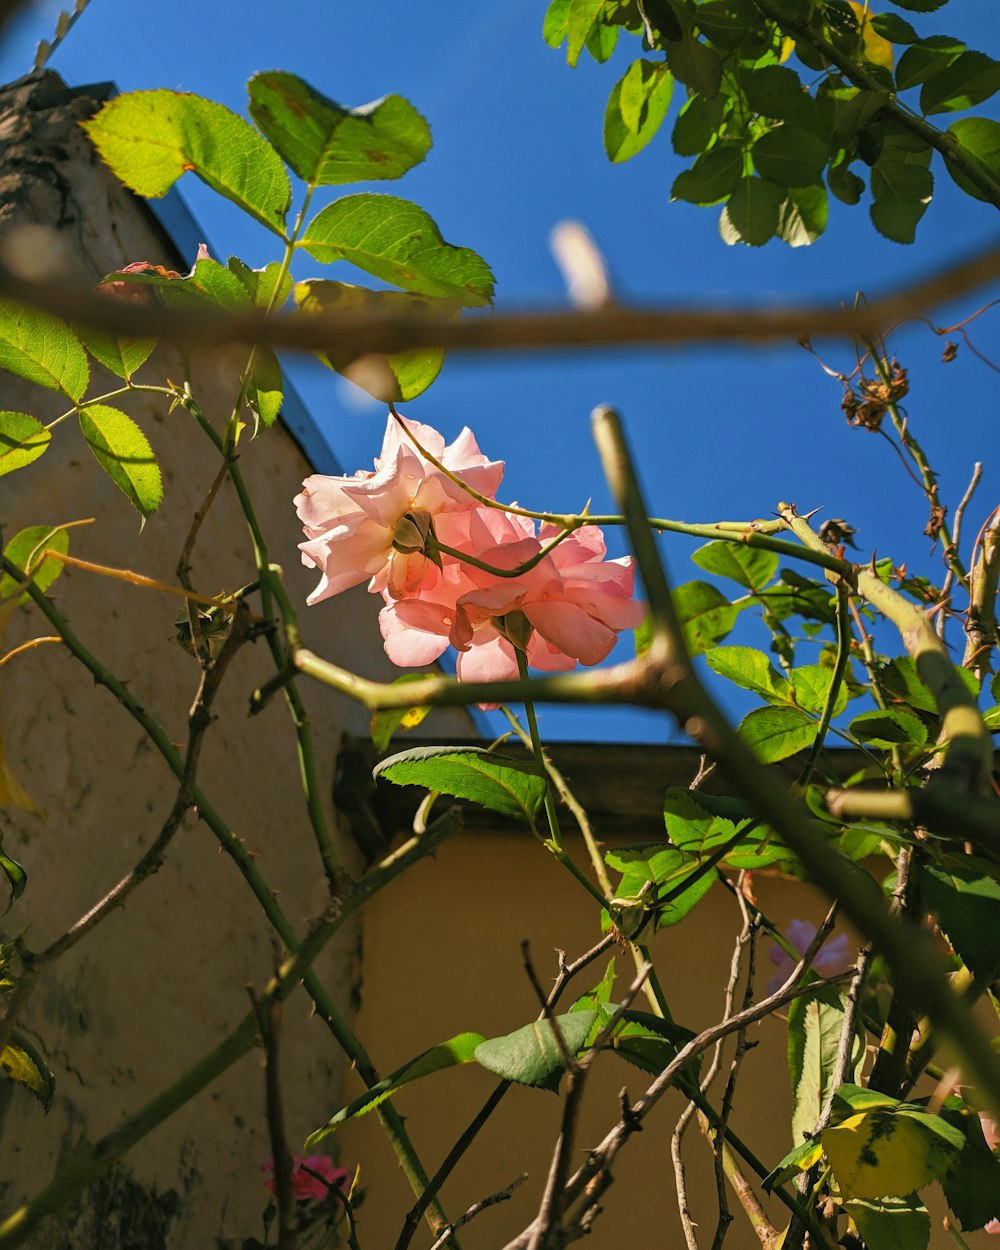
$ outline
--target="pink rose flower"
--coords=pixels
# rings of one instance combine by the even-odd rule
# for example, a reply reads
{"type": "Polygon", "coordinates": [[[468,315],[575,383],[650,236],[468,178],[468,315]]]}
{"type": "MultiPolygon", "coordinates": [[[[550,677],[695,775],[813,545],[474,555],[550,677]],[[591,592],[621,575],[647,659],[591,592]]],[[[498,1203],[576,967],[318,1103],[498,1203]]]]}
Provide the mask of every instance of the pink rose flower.
{"type": "MultiPolygon", "coordinates": [[[[328,1199],[330,1188],[335,1187],[346,1191],[350,1176],[347,1170],[336,1167],[327,1155],[312,1155],[303,1157],[295,1155],[291,1175],[291,1188],[293,1198],[298,1201],[314,1199],[320,1201],[328,1199]],[[311,1172],[319,1173],[325,1180],[311,1174],[311,1172]]],[[[262,1164],[262,1171],[271,1174],[265,1183],[268,1190],[273,1196],[276,1192],[274,1173],[275,1167],[273,1158],[262,1164]]]]}
{"type": "MultiPolygon", "coordinates": [[[[476,507],[472,497],[417,452],[402,433],[396,420],[390,415],[382,448],[373,472],[361,471],[352,477],[313,475],[304,481],[302,493],[293,500],[307,539],[300,547],[304,564],[320,568],[322,579],[306,601],[312,604],[368,580],[371,592],[388,591],[395,599],[411,593],[420,585],[430,563],[423,550],[431,524],[441,514],[476,507]]],[[[467,428],[447,447],[440,433],[418,422],[405,421],[423,446],[457,477],[484,496],[493,497],[503,475],[503,463],[490,461],[481,453],[471,432],[467,428]]]]}
{"type": "MultiPolygon", "coordinates": [[[[813,960],[812,969],[821,975],[831,975],[845,969],[851,962],[850,944],[847,935],[841,934],[823,945],[813,960]]],[[[768,957],[777,970],[766,986],[768,994],[774,993],[785,983],[798,963],[776,944],[771,946],[768,957]]],[[[789,923],[786,935],[791,944],[800,954],[804,954],[817,933],[817,927],[810,922],[796,919],[789,923]]]]}

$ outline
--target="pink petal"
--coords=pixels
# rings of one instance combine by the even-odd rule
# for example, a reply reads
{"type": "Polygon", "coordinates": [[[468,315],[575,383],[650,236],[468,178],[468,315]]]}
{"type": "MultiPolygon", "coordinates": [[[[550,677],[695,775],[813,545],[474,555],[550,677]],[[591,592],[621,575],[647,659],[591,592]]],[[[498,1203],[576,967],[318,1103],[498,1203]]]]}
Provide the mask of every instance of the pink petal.
{"type": "Polygon", "coordinates": [[[537,603],[522,603],[522,611],[535,628],[558,649],[588,665],[596,664],[605,658],[614,646],[617,636],[614,630],[595,619],[575,604],[555,599],[550,599],[537,603]]]}

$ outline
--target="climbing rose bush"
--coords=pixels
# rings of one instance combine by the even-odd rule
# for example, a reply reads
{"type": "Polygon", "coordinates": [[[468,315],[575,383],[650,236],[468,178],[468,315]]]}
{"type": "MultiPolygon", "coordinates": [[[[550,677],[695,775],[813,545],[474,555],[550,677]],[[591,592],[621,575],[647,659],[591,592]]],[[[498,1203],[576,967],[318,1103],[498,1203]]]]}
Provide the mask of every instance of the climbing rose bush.
{"type": "Polygon", "coordinates": [[[432,427],[390,416],[375,470],[344,477],[313,475],[294,502],[308,540],[299,545],[305,563],[321,569],[321,581],[307,600],[311,605],[368,579],[368,590],[383,597],[380,626],[387,655],[399,667],[420,666],[434,661],[451,645],[459,651],[457,674],[464,681],[501,680],[518,676],[515,646],[525,652],[530,667],[551,672],[599,663],[611,652],[619,632],[642,622],[643,605],[635,600],[632,556],[608,561],[602,530],[590,525],[571,533],[479,502],[495,498],[504,464],[486,459],[468,428],[449,446],[432,427]],[[408,431],[453,477],[442,471],[407,441],[408,431]]]}

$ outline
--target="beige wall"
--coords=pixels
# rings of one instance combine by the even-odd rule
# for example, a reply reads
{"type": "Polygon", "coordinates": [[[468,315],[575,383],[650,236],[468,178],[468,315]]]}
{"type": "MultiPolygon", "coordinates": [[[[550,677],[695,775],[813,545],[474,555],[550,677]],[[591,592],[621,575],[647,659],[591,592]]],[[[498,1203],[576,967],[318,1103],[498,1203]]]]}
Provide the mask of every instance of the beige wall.
{"type": "MultiPolygon", "coordinates": [[[[22,1087],[0,1077],[0,1210],[5,1214],[44,1184],[77,1142],[97,1139],[184,1071],[242,1018],[248,1009],[247,988],[266,981],[277,959],[272,934],[248,888],[205,826],[191,815],[176,836],[163,869],[43,978],[23,1020],[24,1031],[47,1052],[58,1083],[48,1117],[22,1087]]],[[[80,916],[133,865],[158,832],[174,800],[176,782],[137,725],[62,647],[46,644],[0,668],[0,723],[11,769],[42,809],[38,815],[9,806],[0,811],[5,848],[30,874],[26,893],[0,925],[1,932],[40,950],[80,916]]],[[[234,1237],[257,1233],[266,1198],[259,1165],[268,1155],[261,1057],[255,1052],[131,1153],[114,1175],[37,1234],[33,1247],[210,1247],[219,1232],[234,1237]]],[[[154,398],[129,405],[164,465],[166,502],[140,533],[139,516],[105,477],[71,421],[58,428],[49,453],[28,469],[0,478],[0,520],[7,538],[23,527],[96,517],[96,524],[73,532],[72,550],[77,556],[175,582],[174,570],[191,517],[217,471],[216,455],[188,415],[154,398]]],[[[41,83],[0,93],[0,142],[6,143],[0,186],[2,235],[24,222],[55,224],[89,281],[136,258],[178,265],[148,212],[101,168],[76,123],[91,105],[61,99],[54,74],[41,83]]],[[[252,853],[298,932],[325,908],[325,884],[301,803],[294,737],[281,698],[253,721],[246,714],[248,693],[272,672],[263,641],[238,656],[216,708],[220,719],[208,734],[200,775],[212,800],[252,853]]],[[[81,638],[180,743],[198,678],[197,664],[172,640],[179,600],[73,570],[56,583],[52,595],[81,638]]],[[[245,450],[241,460],[273,551],[300,606],[315,579],[300,566],[292,498],[310,468],[294,443],[279,427],[245,450]]],[[[300,992],[284,1008],[283,1057],[288,1137],[299,1143],[340,1088],[341,1055],[300,992]]],[[[303,614],[306,639],[322,654],[377,678],[390,676],[374,620],[375,603],[362,590],[303,614]]],[[[194,558],[194,584],[210,595],[253,580],[252,555],[234,493],[227,485],[208,518],[194,558]]],[[[313,722],[323,794],[328,796],[341,731],[364,732],[364,712],[316,685],[303,690],[313,722]]],[[[316,965],[345,1013],[350,1013],[357,974],[357,931],[350,928],[316,965]]],[[[229,412],[234,389],[231,361],[198,362],[202,402],[208,413],[229,412]]],[[[63,407],[56,396],[0,374],[0,406],[55,416],[63,407]]],[[[8,629],[3,650],[51,630],[34,609],[19,608],[8,629]]],[[[151,381],[180,376],[179,362],[167,351],[140,374],[151,381]]],[[[446,734],[469,732],[468,718],[456,713],[440,721],[446,734]]],[[[358,856],[344,837],[341,848],[357,867],[358,856]]]]}

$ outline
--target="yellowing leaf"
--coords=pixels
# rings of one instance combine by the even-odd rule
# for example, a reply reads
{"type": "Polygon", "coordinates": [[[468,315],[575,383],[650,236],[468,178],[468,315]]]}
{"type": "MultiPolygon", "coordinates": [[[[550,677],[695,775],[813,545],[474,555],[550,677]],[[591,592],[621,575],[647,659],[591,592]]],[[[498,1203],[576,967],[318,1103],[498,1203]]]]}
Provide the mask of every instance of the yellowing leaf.
{"type": "Polygon", "coordinates": [[[0,1054],[0,1068],[14,1080],[26,1086],[39,1100],[47,1111],[56,1085],[54,1078],[46,1063],[32,1044],[19,1033],[15,1032],[10,1043],[0,1054]]]}
{"type": "Polygon", "coordinates": [[[893,48],[891,42],[879,35],[871,23],[873,14],[868,10],[868,6],[854,0],[850,0],[850,7],[855,13],[861,30],[865,60],[891,70],[894,62],[893,48]]]}
{"type": "Polygon", "coordinates": [[[876,1107],[869,1111],[853,1115],[823,1131],[821,1138],[823,1150],[835,1174],[843,1197],[847,1200],[861,1198],[906,1197],[945,1173],[964,1143],[960,1133],[940,1117],[899,1107],[876,1107]]]}

